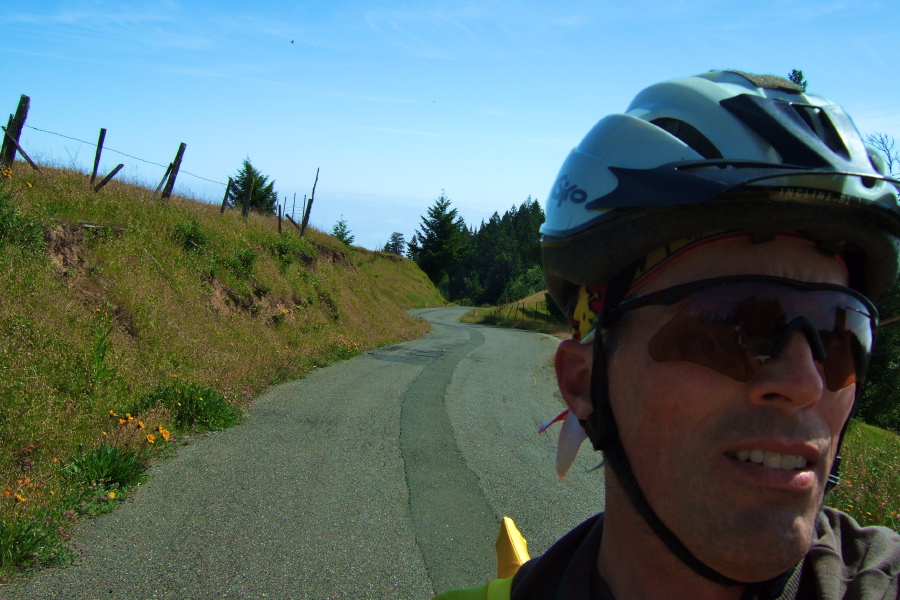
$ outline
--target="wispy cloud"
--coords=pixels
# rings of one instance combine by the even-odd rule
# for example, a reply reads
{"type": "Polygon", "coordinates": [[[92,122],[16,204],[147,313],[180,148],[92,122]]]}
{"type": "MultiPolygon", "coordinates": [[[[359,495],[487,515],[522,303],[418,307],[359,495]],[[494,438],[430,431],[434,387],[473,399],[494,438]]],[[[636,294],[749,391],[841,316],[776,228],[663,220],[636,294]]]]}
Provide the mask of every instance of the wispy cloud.
{"type": "Polygon", "coordinates": [[[136,5],[128,3],[70,3],[56,11],[38,12],[18,12],[4,15],[4,20],[9,23],[36,28],[46,40],[93,46],[111,44],[141,45],[158,48],[198,49],[210,45],[210,37],[200,28],[196,27],[175,2],[161,1],[136,5]]]}
{"type": "Polygon", "coordinates": [[[344,93],[336,93],[336,95],[372,102],[383,103],[399,103],[406,104],[419,103],[422,101],[413,99],[395,98],[377,97],[344,93]]]}
{"type": "Polygon", "coordinates": [[[388,133],[392,133],[408,135],[454,139],[457,137],[433,132],[420,131],[401,129],[370,126],[362,126],[363,129],[388,133]]]}
{"type": "Polygon", "coordinates": [[[576,11],[561,14],[556,7],[546,9],[520,5],[501,0],[493,2],[474,1],[444,2],[438,1],[394,8],[390,6],[364,12],[365,24],[386,43],[420,58],[451,60],[485,59],[489,57],[529,56],[543,51],[540,40],[559,32],[584,25],[588,20],[583,13],[576,11]]]}

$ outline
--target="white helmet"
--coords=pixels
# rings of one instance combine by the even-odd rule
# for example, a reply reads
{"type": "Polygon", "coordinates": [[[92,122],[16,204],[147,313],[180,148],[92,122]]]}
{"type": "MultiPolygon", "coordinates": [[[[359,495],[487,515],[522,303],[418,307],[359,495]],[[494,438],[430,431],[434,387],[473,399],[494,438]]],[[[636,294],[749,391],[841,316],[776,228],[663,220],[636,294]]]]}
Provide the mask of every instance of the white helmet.
{"type": "Polygon", "coordinates": [[[544,271],[551,293],[564,312],[571,315],[570,299],[577,286],[602,283],[649,252],[681,239],[711,231],[738,230],[765,238],[779,232],[796,231],[849,258],[854,287],[876,300],[897,280],[900,218],[896,181],[886,177],[883,159],[866,146],[851,120],[840,107],[780,77],[753,75],[736,71],[713,71],[699,75],[656,84],[639,93],[624,114],[610,115],[598,122],[566,159],[546,202],[546,220],[541,229],[544,271]]]}

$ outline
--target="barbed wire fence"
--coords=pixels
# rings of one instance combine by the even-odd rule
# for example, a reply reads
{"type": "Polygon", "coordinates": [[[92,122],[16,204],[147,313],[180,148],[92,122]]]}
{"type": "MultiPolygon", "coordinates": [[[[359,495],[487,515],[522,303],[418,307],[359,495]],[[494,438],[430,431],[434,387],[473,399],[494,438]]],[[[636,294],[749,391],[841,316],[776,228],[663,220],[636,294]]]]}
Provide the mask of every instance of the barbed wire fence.
{"type": "MultiPolygon", "coordinates": [[[[93,147],[97,147],[97,143],[84,140],[59,133],[31,126],[26,124],[25,128],[79,142],[93,147]]],[[[104,145],[102,150],[114,153],[148,164],[160,167],[165,169],[169,166],[135,156],[112,148],[104,145]]],[[[222,182],[200,176],[185,170],[180,170],[181,173],[191,176],[204,181],[224,186],[227,186],[227,182],[222,182]]]]}
{"type": "MultiPolygon", "coordinates": [[[[35,170],[40,170],[19,143],[23,129],[28,129],[81,143],[96,149],[93,168],[90,181],[96,192],[100,191],[106,184],[114,178],[125,165],[120,163],[95,186],[93,186],[103,151],[114,153],[136,161],[165,169],[165,173],[150,199],[155,199],[162,189],[161,199],[167,199],[172,193],[177,176],[182,173],[199,180],[223,186],[225,189],[221,204],[221,213],[230,205],[229,200],[235,200],[231,193],[234,187],[234,182],[230,176],[226,183],[181,169],[181,163],[186,147],[186,143],[181,143],[173,161],[166,165],[103,145],[107,129],[101,128],[97,142],[92,142],[58,132],[25,124],[30,103],[30,98],[22,94],[15,115],[10,115],[7,127],[2,128],[2,147],[0,147],[0,165],[13,165],[17,150],[35,170]]],[[[304,234],[309,220],[316,185],[314,182],[312,195],[307,202],[306,194],[303,199],[300,223],[295,222],[296,193],[290,214],[288,214],[288,198],[284,197],[284,203],[279,202],[277,207],[278,225],[280,232],[282,215],[304,234]]],[[[246,216],[248,206],[244,206],[243,214],[246,216]]],[[[315,182],[318,183],[318,169],[315,182]]]]}

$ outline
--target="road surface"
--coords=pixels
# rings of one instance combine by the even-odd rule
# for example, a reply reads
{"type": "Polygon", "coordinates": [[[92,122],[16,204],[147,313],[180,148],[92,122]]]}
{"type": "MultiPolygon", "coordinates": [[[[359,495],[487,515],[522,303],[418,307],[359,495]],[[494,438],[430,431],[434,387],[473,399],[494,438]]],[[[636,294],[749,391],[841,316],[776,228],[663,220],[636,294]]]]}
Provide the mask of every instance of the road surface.
{"type": "Polygon", "coordinates": [[[74,567],[46,569],[35,574],[25,587],[0,586],[0,599],[135,599],[280,598],[289,599],[427,599],[445,590],[482,584],[496,576],[495,542],[500,516],[513,516],[536,556],[574,525],[603,508],[601,471],[589,472],[599,458],[585,448],[565,482],[559,482],[553,468],[557,428],[539,437],[535,429],[561,411],[550,360],[559,340],[536,333],[458,323],[466,309],[454,307],[412,311],[433,324],[433,332],[418,340],[375,350],[317,371],[304,379],[273,387],[254,401],[247,420],[240,426],[200,438],[179,450],[177,457],[155,465],[132,501],[78,528],[75,539],[84,551],[84,562],[74,567]]]}

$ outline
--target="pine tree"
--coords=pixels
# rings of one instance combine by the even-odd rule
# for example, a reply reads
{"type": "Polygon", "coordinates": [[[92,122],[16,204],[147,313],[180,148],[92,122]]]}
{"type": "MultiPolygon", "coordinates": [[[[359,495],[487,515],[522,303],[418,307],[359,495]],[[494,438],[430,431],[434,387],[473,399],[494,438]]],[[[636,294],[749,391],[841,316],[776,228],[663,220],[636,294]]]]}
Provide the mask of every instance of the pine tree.
{"type": "Polygon", "coordinates": [[[264,175],[252,165],[249,158],[245,158],[241,168],[233,178],[233,184],[231,189],[230,200],[231,205],[243,209],[245,201],[249,208],[267,214],[272,214],[276,212],[278,196],[274,189],[274,180],[268,183],[268,177],[264,175]]]}
{"type": "Polygon", "coordinates": [[[804,92],[807,90],[808,81],[804,80],[804,75],[802,70],[793,69],[788,75],[788,79],[793,83],[797,85],[802,88],[804,92]]]}
{"type": "Polygon", "coordinates": [[[447,271],[463,262],[469,255],[471,251],[468,241],[468,233],[463,219],[458,217],[457,209],[450,209],[451,201],[443,193],[427,211],[427,217],[422,216],[421,229],[417,229],[409,245],[408,253],[434,284],[439,285],[448,278],[447,271]]]}
{"type": "Polygon", "coordinates": [[[403,256],[402,255],[406,246],[406,242],[402,233],[398,232],[393,232],[389,240],[385,245],[383,251],[403,256]]]}
{"type": "Polygon", "coordinates": [[[348,246],[353,243],[355,237],[351,233],[342,214],[341,217],[334,226],[332,231],[332,235],[340,240],[348,246]]]}

